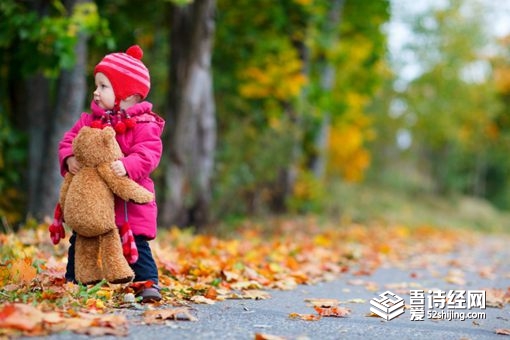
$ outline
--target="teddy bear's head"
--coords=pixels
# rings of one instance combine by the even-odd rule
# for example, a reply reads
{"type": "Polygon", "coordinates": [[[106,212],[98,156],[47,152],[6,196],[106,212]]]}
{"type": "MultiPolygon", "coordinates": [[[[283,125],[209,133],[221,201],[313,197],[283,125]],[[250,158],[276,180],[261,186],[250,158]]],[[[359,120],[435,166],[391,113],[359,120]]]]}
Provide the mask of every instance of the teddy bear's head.
{"type": "Polygon", "coordinates": [[[73,152],[78,162],[87,167],[95,167],[99,164],[116,160],[122,157],[122,152],[115,138],[115,132],[113,128],[108,127],[101,129],[83,126],[73,141],[73,152]]]}

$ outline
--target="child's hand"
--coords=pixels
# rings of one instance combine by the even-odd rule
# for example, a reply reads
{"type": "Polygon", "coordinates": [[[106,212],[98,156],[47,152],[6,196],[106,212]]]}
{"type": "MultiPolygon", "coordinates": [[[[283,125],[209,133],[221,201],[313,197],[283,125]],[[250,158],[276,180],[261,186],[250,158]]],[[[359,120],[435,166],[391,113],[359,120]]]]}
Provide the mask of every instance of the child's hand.
{"type": "Polygon", "coordinates": [[[123,164],[120,160],[116,160],[118,161],[113,161],[111,164],[111,168],[115,175],[120,176],[125,176],[127,173],[125,168],[123,164]]]}
{"type": "Polygon", "coordinates": [[[69,156],[71,157],[67,158],[66,162],[68,169],[68,170],[71,174],[75,175],[78,173],[82,166],[81,165],[76,159],[74,156],[69,156]]]}

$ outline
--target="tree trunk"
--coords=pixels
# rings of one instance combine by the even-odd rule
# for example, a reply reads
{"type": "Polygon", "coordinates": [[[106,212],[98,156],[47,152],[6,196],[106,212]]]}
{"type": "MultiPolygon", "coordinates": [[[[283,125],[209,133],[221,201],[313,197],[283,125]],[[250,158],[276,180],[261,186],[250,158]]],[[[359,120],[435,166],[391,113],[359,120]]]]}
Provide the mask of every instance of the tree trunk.
{"type": "MultiPolygon", "coordinates": [[[[86,83],[85,74],[87,50],[87,38],[85,34],[79,33],[78,40],[75,47],[76,63],[72,69],[61,71],[56,92],[56,102],[52,106],[50,102],[48,80],[38,76],[31,80],[28,85],[28,94],[31,99],[28,104],[30,141],[29,160],[29,214],[38,219],[53,215],[53,210],[58,199],[61,180],[57,156],[58,144],[65,131],[69,129],[82,111],[86,94],[86,83]]],[[[77,3],[89,2],[89,0],[68,0],[64,3],[70,14],[77,3]]]]}
{"type": "Polygon", "coordinates": [[[42,165],[41,175],[41,213],[45,215],[52,214],[59,195],[59,191],[61,180],[60,170],[57,151],[59,142],[63,135],[74,123],[78,118],[84,107],[84,103],[87,89],[86,80],[87,35],[80,33],[77,44],[75,48],[76,60],[76,64],[72,69],[62,71],[59,80],[57,96],[57,100],[49,129],[48,140],[46,145],[45,160],[42,165]]]}
{"type": "MultiPolygon", "coordinates": [[[[28,189],[27,213],[37,218],[41,216],[40,211],[42,193],[41,182],[41,175],[42,163],[47,160],[44,147],[47,140],[47,129],[51,120],[50,115],[51,110],[50,87],[50,81],[39,72],[26,78],[24,86],[26,90],[26,94],[25,101],[19,103],[26,114],[27,119],[24,123],[24,127],[29,136],[28,165],[27,171],[28,189]]],[[[38,13],[39,17],[46,15],[50,8],[50,4],[43,1],[30,2],[30,8],[38,13]]]]}
{"type": "Polygon", "coordinates": [[[160,224],[168,227],[172,225],[203,227],[208,221],[211,196],[211,181],[216,141],[215,101],[213,95],[211,61],[215,27],[214,18],[215,0],[201,0],[186,6],[174,6],[171,31],[170,81],[171,87],[168,121],[168,133],[164,139],[168,159],[165,167],[163,200],[160,206],[160,224]]]}
{"type": "Polygon", "coordinates": [[[25,109],[28,114],[28,125],[27,130],[29,138],[28,179],[28,207],[27,205],[28,214],[38,218],[42,217],[41,204],[42,190],[41,185],[42,173],[41,175],[42,165],[46,160],[46,156],[44,146],[47,140],[47,130],[49,119],[50,106],[49,81],[40,74],[38,74],[28,78],[26,82],[27,96],[30,100],[26,101],[25,109]]]}
{"type": "MultiPolygon", "coordinates": [[[[327,142],[328,144],[330,125],[331,121],[330,112],[323,112],[321,123],[318,133],[315,139],[315,147],[318,151],[311,163],[311,168],[316,178],[324,178],[326,167],[327,142]]],[[[342,11],[345,0],[333,0],[328,15],[328,19],[324,29],[324,33],[331,46],[334,40],[338,39],[335,33],[341,20],[342,11]]],[[[324,64],[321,76],[321,89],[326,93],[330,93],[333,89],[335,78],[335,73],[334,66],[329,61],[324,60],[325,64],[324,64]]]]}

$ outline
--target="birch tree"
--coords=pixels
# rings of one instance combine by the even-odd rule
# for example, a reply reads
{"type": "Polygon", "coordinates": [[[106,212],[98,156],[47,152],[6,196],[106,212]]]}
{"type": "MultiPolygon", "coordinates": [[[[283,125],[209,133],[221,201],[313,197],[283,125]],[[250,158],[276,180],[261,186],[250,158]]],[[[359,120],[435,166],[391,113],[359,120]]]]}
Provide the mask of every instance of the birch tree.
{"type": "Polygon", "coordinates": [[[216,137],[215,103],[213,95],[211,61],[215,28],[214,15],[216,0],[202,0],[186,5],[173,7],[171,35],[169,111],[167,115],[167,133],[164,140],[167,157],[164,167],[164,192],[159,214],[161,225],[170,226],[174,224],[202,226],[207,222],[211,197],[211,185],[216,137]]]}

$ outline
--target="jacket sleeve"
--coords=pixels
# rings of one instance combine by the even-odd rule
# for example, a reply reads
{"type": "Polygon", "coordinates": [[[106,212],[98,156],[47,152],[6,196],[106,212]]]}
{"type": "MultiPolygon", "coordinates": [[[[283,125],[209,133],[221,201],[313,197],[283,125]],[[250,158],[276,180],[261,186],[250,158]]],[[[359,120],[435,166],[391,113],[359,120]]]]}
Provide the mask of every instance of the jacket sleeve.
{"type": "Polygon", "coordinates": [[[157,124],[151,122],[149,123],[138,124],[134,133],[134,142],[124,158],[122,160],[128,175],[133,180],[138,181],[143,178],[149,177],[151,173],[158,165],[160,161],[162,153],[161,127],[157,124]]]}
{"type": "Polygon", "coordinates": [[[72,143],[75,137],[78,133],[81,128],[86,125],[90,125],[91,118],[89,114],[83,113],[73,127],[66,132],[62,138],[59,143],[58,151],[61,175],[64,176],[68,171],[66,163],[67,158],[73,155],[72,143]]]}

